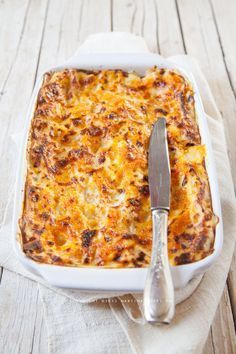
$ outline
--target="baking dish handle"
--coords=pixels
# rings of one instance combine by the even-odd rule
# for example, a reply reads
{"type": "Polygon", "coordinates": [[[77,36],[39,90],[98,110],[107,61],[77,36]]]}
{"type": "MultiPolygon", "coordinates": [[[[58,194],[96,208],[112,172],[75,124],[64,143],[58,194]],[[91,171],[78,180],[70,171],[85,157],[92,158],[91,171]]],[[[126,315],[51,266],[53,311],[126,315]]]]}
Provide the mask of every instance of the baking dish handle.
{"type": "Polygon", "coordinates": [[[76,58],[81,54],[90,54],[113,53],[150,53],[146,43],[143,37],[135,35],[131,33],[121,32],[106,32],[100,33],[93,34],[87,37],[85,41],[80,46],[75,53],[69,60],[68,63],[75,62],[76,58]]]}

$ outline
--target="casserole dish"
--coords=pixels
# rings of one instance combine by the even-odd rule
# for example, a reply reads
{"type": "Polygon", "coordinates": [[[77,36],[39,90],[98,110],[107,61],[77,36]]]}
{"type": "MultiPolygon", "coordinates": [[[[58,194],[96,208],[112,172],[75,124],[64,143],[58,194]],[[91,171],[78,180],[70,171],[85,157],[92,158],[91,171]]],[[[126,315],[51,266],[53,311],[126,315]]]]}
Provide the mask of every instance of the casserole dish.
{"type": "MultiPolygon", "coordinates": [[[[162,58],[158,55],[149,53],[141,54],[129,54],[118,53],[114,54],[93,54],[93,56],[86,54],[76,54],[67,64],[50,69],[50,71],[59,71],[59,70],[76,68],[84,70],[119,69],[126,71],[134,71],[141,75],[149,68],[156,65],[161,68],[176,69],[192,84],[195,94],[195,107],[201,139],[207,150],[206,164],[211,192],[213,212],[219,217],[219,222],[216,227],[214,249],[213,253],[200,261],[193,263],[171,267],[172,277],[176,288],[185,286],[191,278],[205,271],[212,263],[219,253],[222,245],[222,226],[219,197],[213,159],[207,125],[200,98],[195,82],[191,74],[187,73],[180,67],[162,58]]],[[[32,97],[27,118],[18,176],[17,187],[14,209],[14,244],[17,255],[24,265],[32,271],[43,277],[49,283],[56,286],[72,288],[77,288],[85,290],[126,291],[143,291],[147,269],[143,268],[126,268],[118,269],[65,267],[61,266],[36,263],[36,262],[26,257],[21,247],[19,237],[16,237],[19,233],[18,220],[21,214],[24,197],[24,187],[27,163],[26,158],[26,145],[32,116],[34,109],[37,96],[42,83],[42,76],[36,84],[32,97]]]]}

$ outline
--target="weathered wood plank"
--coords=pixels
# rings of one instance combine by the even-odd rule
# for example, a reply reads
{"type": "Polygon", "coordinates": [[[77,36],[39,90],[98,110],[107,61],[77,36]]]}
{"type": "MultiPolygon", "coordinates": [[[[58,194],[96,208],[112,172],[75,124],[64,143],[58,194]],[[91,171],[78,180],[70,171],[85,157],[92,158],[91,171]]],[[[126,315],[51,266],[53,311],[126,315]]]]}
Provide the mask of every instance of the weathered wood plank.
{"type": "Polygon", "coordinates": [[[177,12],[175,0],[168,0],[164,1],[160,0],[145,1],[141,0],[114,0],[112,10],[112,27],[114,31],[124,31],[131,32],[144,37],[150,50],[156,52],[161,52],[162,56],[167,56],[184,53],[184,47],[177,12]]]}
{"type": "Polygon", "coordinates": [[[37,74],[40,74],[51,67],[63,62],[68,57],[73,53],[76,40],[77,40],[83,3],[82,1],[73,1],[60,0],[60,7],[57,0],[51,0],[49,4],[47,19],[46,19],[44,35],[42,42],[42,46],[39,61],[37,74]]]}
{"type": "Polygon", "coordinates": [[[228,354],[234,354],[236,350],[236,346],[234,326],[229,297],[227,286],[226,285],[219,305],[206,343],[204,347],[203,354],[223,354],[221,353],[228,354]]]}
{"type": "MultiPolygon", "coordinates": [[[[8,74],[4,89],[4,93],[1,97],[0,104],[1,128],[0,133],[0,147],[1,163],[4,168],[4,173],[0,173],[0,225],[4,218],[5,209],[13,188],[15,168],[15,151],[13,151],[12,143],[9,136],[14,132],[18,132],[22,129],[27,106],[34,82],[34,77],[38,59],[38,55],[40,48],[42,34],[47,6],[47,0],[40,1],[30,1],[27,11],[27,15],[24,20],[24,24],[21,31],[18,35],[18,42],[13,64],[8,74]]],[[[12,7],[12,16],[15,17],[14,12],[18,13],[17,7],[12,7]]],[[[14,31],[14,26],[10,27],[12,32],[9,37],[13,36],[14,31]]],[[[10,24],[12,22],[11,17],[7,17],[10,24]]],[[[1,55],[5,55],[5,51],[1,51],[1,55]]],[[[8,53],[5,57],[8,58],[8,53]]]]}
{"type": "Polygon", "coordinates": [[[216,313],[214,321],[212,325],[212,337],[215,354],[235,354],[236,344],[235,334],[234,327],[233,318],[231,310],[230,301],[227,286],[226,286],[220,303],[216,313]]]}
{"type": "Polygon", "coordinates": [[[40,299],[39,297],[39,302],[38,300],[36,311],[37,309],[34,331],[33,339],[32,344],[32,354],[47,354],[48,352],[48,341],[47,330],[45,322],[44,313],[42,308],[42,304],[40,299]]]}
{"type": "Polygon", "coordinates": [[[111,27],[110,14],[110,1],[108,0],[89,1],[77,0],[72,0],[69,2],[66,0],[60,0],[60,7],[57,0],[51,0],[49,6],[47,19],[45,27],[45,34],[43,40],[41,53],[39,62],[38,73],[41,74],[51,67],[64,62],[72,56],[84,39],[90,34],[97,32],[103,32],[110,31],[111,27]]]}
{"type": "Polygon", "coordinates": [[[185,54],[184,44],[181,32],[181,27],[179,21],[177,9],[175,0],[166,0],[164,1],[160,0],[156,0],[157,11],[158,15],[158,28],[159,40],[160,54],[166,57],[173,55],[181,54],[185,54]]]}
{"type": "MultiPolygon", "coordinates": [[[[18,52],[21,40],[21,36],[25,29],[25,20],[27,16],[29,7],[29,0],[24,0],[19,3],[17,7],[17,0],[10,2],[0,2],[0,21],[1,25],[0,38],[0,42],[4,50],[0,50],[0,76],[1,80],[0,87],[0,102],[5,94],[7,93],[6,88],[9,77],[13,67],[14,62],[18,52]],[[14,6],[15,10],[13,11],[11,6],[14,6]],[[14,23],[14,27],[8,24],[14,23]],[[10,17],[11,21],[8,21],[10,17]]],[[[4,214],[6,202],[4,197],[5,187],[2,182],[0,184],[0,226],[4,218],[4,214]]],[[[3,121],[3,117],[1,114],[1,122],[3,121]]],[[[1,152],[1,146],[0,149],[1,152]]]]}
{"type": "Polygon", "coordinates": [[[236,46],[232,44],[232,38],[236,38],[236,23],[235,19],[236,11],[236,0],[224,0],[226,1],[218,0],[210,0],[211,5],[214,16],[214,18],[218,33],[228,73],[231,84],[236,96],[236,65],[235,61],[236,55],[236,46]]]}
{"type": "MultiPolygon", "coordinates": [[[[217,32],[215,25],[211,8],[209,2],[204,0],[194,1],[196,0],[179,0],[177,1],[186,49],[187,53],[198,59],[201,64],[202,69],[207,78],[218,106],[222,113],[226,136],[228,145],[228,149],[234,181],[236,184],[236,167],[235,163],[236,155],[236,145],[234,141],[236,128],[236,103],[234,95],[230,85],[217,32]]],[[[233,46],[233,37],[231,37],[232,43],[233,46]]]]}
{"type": "Polygon", "coordinates": [[[0,314],[1,312],[0,321],[0,350],[1,354],[22,353],[30,353],[32,349],[33,338],[35,334],[35,327],[38,304],[38,289],[37,284],[30,280],[7,270],[4,270],[0,287],[0,314]]]}
{"type": "Polygon", "coordinates": [[[156,3],[154,0],[113,0],[112,13],[112,31],[118,31],[131,32],[137,35],[140,35],[144,37],[150,50],[154,52],[159,52],[158,33],[158,23],[157,19],[158,15],[156,3]]]}
{"type": "Polygon", "coordinates": [[[29,7],[29,0],[23,0],[19,2],[18,0],[14,0],[10,1],[5,1],[0,3],[0,24],[1,22],[0,41],[2,50],[0,52],[0,66],[1,90],[0,100],[2,95],[3,95],[5,91],[5,87],[16,57],[19,47],[21,39],[22,33],[24,32],[25,22],[28,13],[29,7]]]}
{"type": "Polygon", "coordinates": [[[111,31],[111,0],[98,0],[94,1],[92,0],[88,0],[84,2],[83,11],[81,14],[81,20],[80,27],[78,35],[78,45],[89,35],[98,32],[107,32],[111,31]]]}

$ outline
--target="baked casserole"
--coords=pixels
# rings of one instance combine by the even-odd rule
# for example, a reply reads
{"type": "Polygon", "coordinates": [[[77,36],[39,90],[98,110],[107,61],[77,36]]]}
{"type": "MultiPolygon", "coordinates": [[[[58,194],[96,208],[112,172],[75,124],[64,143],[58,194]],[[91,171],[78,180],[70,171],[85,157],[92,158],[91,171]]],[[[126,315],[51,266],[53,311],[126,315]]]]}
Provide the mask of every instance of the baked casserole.
{"type": "Polygon", "coordinates": [[[26,255],[37,262],[77,267],[88,266],[99,266],[115,268],[130,267],[145,267],[149,265],[152,245],[152,224],[150,206],[147,159],[149,139],[153,123],[160,117],[166,117],[171,170],[171,206],[168,229],[168,244],[169,260],[172,265],[186,264],[200,260],[213,253],[215,229],[218,219],[213,213],[208,179],[205,163],[206,151],[202,144],[195,112],[194,93],[191,85],[178,71],[154,67],[146,72],[142,77],[135,73],[117,70],[86,71],[71,69],[46,73],[39,93],[29,136],[27,152],[28,163],[22,216],[19,221],[21,233],[22,246],[26,255]]]}

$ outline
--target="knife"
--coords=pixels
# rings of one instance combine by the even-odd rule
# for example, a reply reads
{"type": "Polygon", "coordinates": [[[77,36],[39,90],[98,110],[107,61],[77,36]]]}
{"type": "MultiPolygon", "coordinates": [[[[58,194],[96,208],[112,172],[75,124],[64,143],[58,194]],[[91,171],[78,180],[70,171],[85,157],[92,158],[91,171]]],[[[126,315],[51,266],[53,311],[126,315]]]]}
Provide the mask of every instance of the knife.
{"type": "Polygon", "coordinates": [[[165,118],[159,118],[154,124],[150,139],[149,147],[148,164],[149,186],[150,192],[153,234],[151,263],[148,272],[144,292],[144,313],[146,321],[152,324],[169,324],[173,318],[175,309],[174,298],[174,289],[168,259],[167,239],[168,217],[170,206],[170,168],[167,139],[166,122],[165,118]]]}

